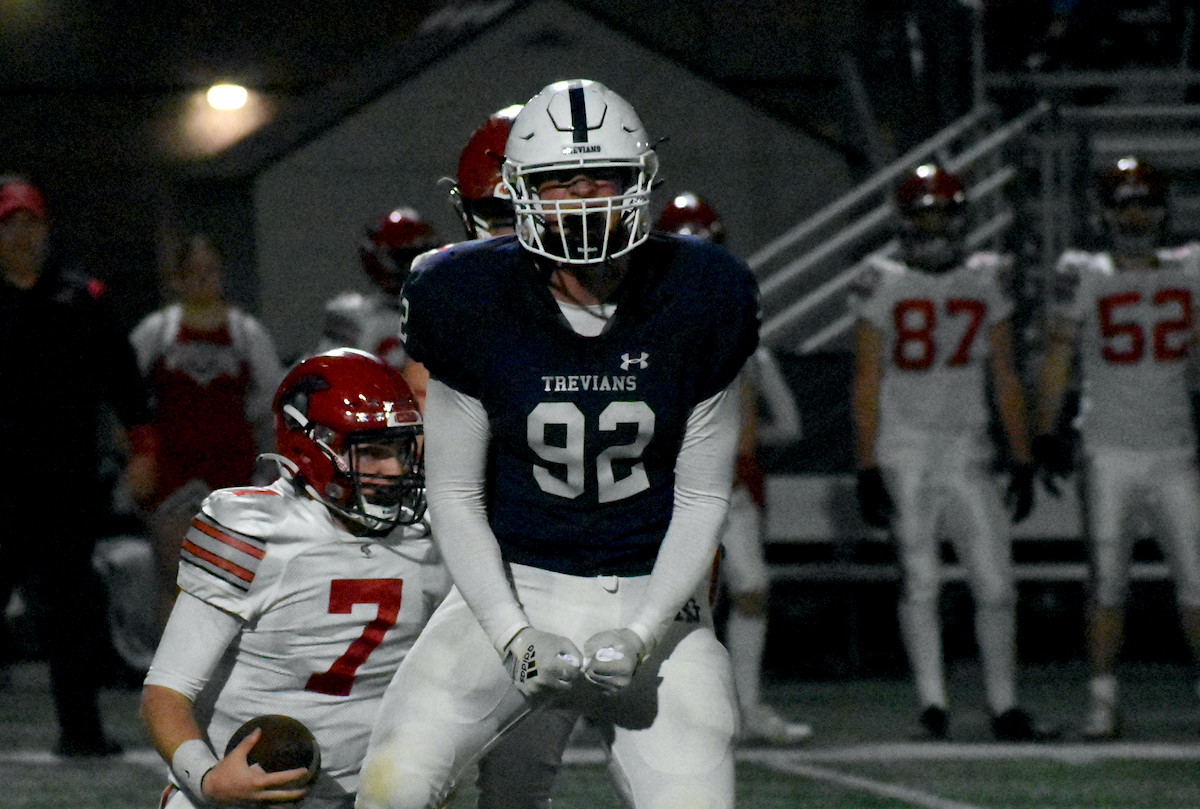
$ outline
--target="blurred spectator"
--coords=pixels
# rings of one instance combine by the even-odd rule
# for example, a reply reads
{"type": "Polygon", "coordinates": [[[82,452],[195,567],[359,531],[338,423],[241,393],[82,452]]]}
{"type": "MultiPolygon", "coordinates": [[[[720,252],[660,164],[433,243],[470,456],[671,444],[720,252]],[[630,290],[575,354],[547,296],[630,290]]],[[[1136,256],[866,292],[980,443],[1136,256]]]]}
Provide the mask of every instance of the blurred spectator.
{"type": "Polygon", "coordinates": [[[0,430],[5,436],[5,450],[18,476],[9,479],[0,502],[0,570],[5,571],[0,604],[8,604],[13,583],[19,584],[50,665],[51,685],[60,727],[57,753],[68,756],[111,755],[121,747],[105,736],[97,704],[97,675],[103,637],[103,594],[91,563],[96,532],[108,510],[109,488],[99,480],[102,403],[110,405],[127,433],[132,452],[125,470],[125,484],[132,497],[143,500],[154,488],[154,441],[147,396],[129,344],[106,305],[103,285],[50,248],[51,223],[42,193],[23,178],[0,177],[0,367],[4,368],[0,397],[0,430]]]}
{"type": "Polygon", "coordinates": [[[157,450],[158,483],[147,505],[158,570],[158,618],[164,624],[175,598],[180,544],[192,517],[210,490],[251,483],[257,452],[271,448],[271,398],[284,372],[269,334],[253,316],[228,303],[223,295],[223,257],[208,237],[194,234],[183,243],[177,259],[167,269],[167,284],[176,301],[144,318],[130,334],[140,368],[153,394],[153,423],[160,440],[157,450]]]}

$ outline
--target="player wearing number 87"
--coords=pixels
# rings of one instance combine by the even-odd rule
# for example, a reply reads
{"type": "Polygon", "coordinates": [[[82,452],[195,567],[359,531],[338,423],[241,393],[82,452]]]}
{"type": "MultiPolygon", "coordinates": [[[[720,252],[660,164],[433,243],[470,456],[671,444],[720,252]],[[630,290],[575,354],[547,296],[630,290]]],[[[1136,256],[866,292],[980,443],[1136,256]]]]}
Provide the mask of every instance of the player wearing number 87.
{"type": "Polygon", "coordinates": [[[170,765],[169,807],[301,800],[302,809],[349,809],[353,804],[371,726],[388,682],[433,609],[448,589],[448,579],[424,526],[422,465],[419,444],[423,424],[411,391],[397,371],[375,356],[352,349],[337,349],[303,360],[283,379],[273,403],[281,478],[269,486],[217,490],[205,500],[182,544],[178,597],[143,688],[142,716],[157,750],[170,765]],[[323,756],[315,781],[306,784],[304,767],[269,772],[275,765],[255,765],[259,739],[254,733],[222,755],[240,725],[263,714],[285,714],[310,729],[323,756]]]}
{"type": "Polygon", "coordinates": [[[1033,470],[1024,397],[1014,358],[1008,273],[1013,265],[1005,256],[967,250],[966,192],[961,179],[932,164],[917,167],[897,189],[899,258],[873,257],[853,288],[855,314],[855,369],[852,394],[861,510],[868,523],[892,529],[904,577],[898,617],[915,682],[924,730],[938,739],[947,736],[948,707],[941,640],[939,526],[945,517],[957,528],[951,538],[967,571],[975,606],[975,628],[994,734],[1001,739],[1029,739],[1040,735],[1017,704],[1015,681],[1015,589],[1012,569],[1009,506],[1012,520],[1024,519],[1032,506],[1033,470]],[[993,405],[1002,426],[1011,474],[1006,498],[994,482],[988,426],[993,405]]]}
{"type": "Polygon", "coordinates": [[[547,702],[597,722],[610,742],[616,784],[632,808],[732,809],[736,706],[729,658],[713,632],[707,593],[731,482],[740,416],[735,378],[758,342],[757,294],[752,274],[726,250],[698,239],[649,232],[648,201],[657,162],[650,137],[629,103],[601,84],[579,80],[553,83],[525,104],[510,126],[503,175],[516,215],[516,235],[454,245],[422,262],[406,285],[406,349],[431,372],[426,429],[430,508],[438,542],[456,585],[398,671],[373,734],[358,802],[361,809],[422,809],[437,802],[470,761],[522,714],[547,702]]]}
{"type": "Polygon", "coordinates": [[[1090,704],[1083,731],[1087,737],[1106,739],[1118,735],[1116,664],[1124,632],[1124,614],[1132,542],[1126,520],[1132,508],[1145,504],[1157,511],[1161,550],[1171,563],[1184,634],[1195,659],[1200,663],[1200,489],[1190,387],[1196,341],[1200,336],[1200,244],[1168,249],[1160,247],[1167,217],[1167,177],[1136,157],[1122,157],[1099,173],[1095,187],[1110,250],[1099,252],[1067,251],[1058,261],[1046,351],[1040,377],[1035,442],[1047,479],[1070,470],[1070,455],[1061,451],[1060,412],[1076,356],[1082,380],[1081,418],[1083,482],[1092,577],[1087,626],[1090,704]]]}

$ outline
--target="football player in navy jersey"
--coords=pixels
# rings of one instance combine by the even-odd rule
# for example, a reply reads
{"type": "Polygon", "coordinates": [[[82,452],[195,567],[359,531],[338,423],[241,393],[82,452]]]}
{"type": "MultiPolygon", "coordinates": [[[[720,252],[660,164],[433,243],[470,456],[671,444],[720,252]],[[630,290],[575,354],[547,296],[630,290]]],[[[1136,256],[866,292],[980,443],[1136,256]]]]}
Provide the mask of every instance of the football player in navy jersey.
{"type": "Polygon", "coordinates": [[[543,705],[571,708],[602,726],[614,783],[630,807],[732,808],[737,710],[728,654],[714,636],[708,598],[719,529],[726,511],[739,429],[737,374],[758,343],[758,293],[748,268],[721,248],[690,237],[649,233],[648,202],[658,162],[645,129],[630,104],[600,83],[576,79],[550,84],[527,103],[512,124],[502,173],[516,212],[516,235],[451,246],[424,261],[406,284],[403,304],[405,349],[431,371],[426,422],[427,486],[436,536],[455,583],[390,686],[368,750],[358,806],[425,808],[442,800],[465,768],[506,730],[543,705]]]}

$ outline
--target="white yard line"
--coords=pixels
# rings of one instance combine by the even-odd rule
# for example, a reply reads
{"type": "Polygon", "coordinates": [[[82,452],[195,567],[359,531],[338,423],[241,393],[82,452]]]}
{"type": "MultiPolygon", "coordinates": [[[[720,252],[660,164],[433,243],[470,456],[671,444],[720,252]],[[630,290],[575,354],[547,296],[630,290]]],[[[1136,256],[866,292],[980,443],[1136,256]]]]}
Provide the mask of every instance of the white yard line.
{"type": "Polygon", "coordinates": [[[897,742],[823,748],[816,747],[787,750],[763,748],[739,750],[739,760],[755,761],[772,767],[782,759],[798,762],[817,763],[883,762],[911,760],[937,761],[1002,760],[1030,759],[1083,763],[1104,760],[1157,760],[1200,761],[1200,743],[1179,744],[1150,742],[1084,743],[1053,744],[1041,743],[1003,743],[897,742]]]}
{"type": "Polygon", "coordinates": [[[980,806],[946,799],[925,791],[839,772],[829,769],[795,762],[791,762],[774,768],[791,774],[867,793],[876,796],[897,800],[926,809],[987,809],[980,806]]]}

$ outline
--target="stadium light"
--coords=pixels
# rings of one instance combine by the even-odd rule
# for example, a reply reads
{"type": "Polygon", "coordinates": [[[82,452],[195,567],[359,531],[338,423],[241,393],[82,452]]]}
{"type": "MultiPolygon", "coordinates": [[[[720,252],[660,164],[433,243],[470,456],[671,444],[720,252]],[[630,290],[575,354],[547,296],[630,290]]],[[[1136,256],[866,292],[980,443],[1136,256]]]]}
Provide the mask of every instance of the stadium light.
{"type": "Polygon", "coordinates": [[[207,103],[215,110],[232,111],[242,109],[248,101],[249,93],[246,88],[241,85],[226,83],[211,85],[206,94],[207,103]]]}

